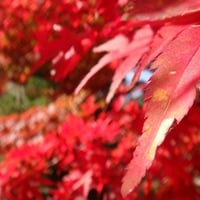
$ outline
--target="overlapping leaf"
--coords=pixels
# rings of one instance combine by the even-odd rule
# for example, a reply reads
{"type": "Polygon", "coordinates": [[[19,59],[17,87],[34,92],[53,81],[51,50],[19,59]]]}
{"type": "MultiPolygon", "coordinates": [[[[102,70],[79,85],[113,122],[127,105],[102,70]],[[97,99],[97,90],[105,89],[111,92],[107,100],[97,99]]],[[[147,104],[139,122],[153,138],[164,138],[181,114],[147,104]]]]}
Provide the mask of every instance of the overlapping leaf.
{"type": "Polygon", "coordinates": [[[181,26],[173,25],[168,25],[164,26],[160,29],[159,29],[157,33],[154,37],[151,45],[150,50],[142,60],[140,64],[145,67],[146,66],[150,64],[151,64],[151,62],[155,60],[158,55],[161,54],[164,49],[173,39],[177,37],[177,35],[187,27],[186,25],[181,26]]]}
{"type": "Polygon", "coordinates": [[[108,64],[119,59],[123,59],[122,60],[117,68],[115,72],[109,92],[106,101],[109,102],[112,98],[115,92],[123,79],[130,70],[134,68],[137,68],[136,65],[141,58],[149,49],[149,45],[151,41],[153,33],[150,27],[149,26],[145,26],[137,31],[134,35],[134,36],[131,42],[130,43],[127,37],[123,35],[119,35],[117,36],[113,39],[99,46],[94,49],[94,52],[100,52],[107,51],[108,53],[103,56],[96,65],[92,67],[91,71],[87,74],[76,89],[75,93],[76,93],[86,84],[88,80],[100,70],[108,64]]]}
{"type": "Polygon", "coordinates": [[[147,169],[150,167],[155,156],[156,149],[163,141],[168,131],[173,124],[180,122],[189,109],[192,105],[196,94],[196,85],[200,80],[200,26],[191,26],[179,34],[176,39],[171,42],[164,51],[157,59],[153,65],[154,68],[158,68],[151,80],[146,90],[146,95],[145,95],[147,104],[146,119],[143,129],[143,134],[138,141],[138,145],[135,151],[134,156],[128,167],[128,170],[123,180],[122,193],[125,196],[139,183],[145,174],[147,169]]]}

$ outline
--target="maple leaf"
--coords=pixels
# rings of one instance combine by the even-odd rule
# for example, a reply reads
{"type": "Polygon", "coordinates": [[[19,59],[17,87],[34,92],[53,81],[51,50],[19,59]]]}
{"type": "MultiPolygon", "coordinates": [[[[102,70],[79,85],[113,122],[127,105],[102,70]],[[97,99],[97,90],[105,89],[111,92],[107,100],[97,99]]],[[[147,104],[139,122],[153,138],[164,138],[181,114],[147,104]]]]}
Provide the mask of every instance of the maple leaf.
{"type": "Polygon", "coordinates": [[[99,52],[108,51],[108,53],[103,56],[98,62],[95,66],[93,66],[88,74],[84,77],[75,90],[75,94],[76,94],[81,90],[91,77],[92,77],[100,70],[112,61],[120,58],[125,54],[123,53],[120,47],[121,44],[121,47],[127,47],[128,45],[128,40],[125,36],[120,34],[120,35],[115,36],[114,38],[99,46],[93,49],[94,52],[99,52]]]}
{"type": "Polygon", "coordinates": [[[166,25],[162,27],[161,27],[158,31],[154,37],[152,42],[151,45],[150,50],[143,58],[140,63],[143,67],[144,66],[143,68],[148,65],[153,61],[162,53],[164,49],[173,39],[177,37],[177,35],[187,27],[186,25],[181,26],[173,25],[166,25]]]}
{"type": "Polygon", "coordinates": [[[199,38],[200,30],[200,26],[190,26],[182,32],[167,46],[165,50],[156,60],[153,65],[157,69],[146,89],[145,97],[147,105],[146,116],[146,120],[143,127],[143,133],[138,141],[138,145],[134,153],[134,156],[128,167],[128,170],[123,180],[122,191],[123,196],[126,196],[132,189],[136,187],[145,174],[147,169],[149,169],[155,156],[156,149],[163,141],[167,133],[174,123],[179,123],[184,116],[185,116],[192,105],[195,98],[196,92],[195,86],[200,80],[200,36],[199,38]]]}
{"type": "Polygon", "coordinates": [[[130,70],[134,68],[137,68],[137,64],[138,62],[144,54],[145,53],[149,50],[149,43],[151,42],[153,33],[150,27],[148,26],[144,26],[135,33],[132,40],[129,42],[128,38],[125,36],[121,34],[118,35],[114,38],[99,46],[95,48],[94,47],[94,52],[99,53],[105,51],[109,52],[103,56],[96,65],[92,67],[89,73],[85,76],[77,87],[74,93],[78,93],[82,87],[86,84],[89,79],[93,76],[100,70],[108,64],[121,59],[122,60],[116,70],[106,99],[106,102],[110,102],[116,90],[120,84],[123,79],[130,70]]]}
{"type": "Polygon", "coordinates": [[[149,49],[149,44],[152,38],[153,33],[149,27],[147,26],[142,29],[141,28],[138,32],[137,31],[133,40],[130,44],[130,53],[119,66],[116,70],[112,80],[111,86],[110,86],[108,94],[106,98],[106,102],[110,102],[115,92],[122,81],[126,75],[131,69],[135,68],[135,70],[137,70],[139,66],[136,65],[141,58],[149,49]]]}

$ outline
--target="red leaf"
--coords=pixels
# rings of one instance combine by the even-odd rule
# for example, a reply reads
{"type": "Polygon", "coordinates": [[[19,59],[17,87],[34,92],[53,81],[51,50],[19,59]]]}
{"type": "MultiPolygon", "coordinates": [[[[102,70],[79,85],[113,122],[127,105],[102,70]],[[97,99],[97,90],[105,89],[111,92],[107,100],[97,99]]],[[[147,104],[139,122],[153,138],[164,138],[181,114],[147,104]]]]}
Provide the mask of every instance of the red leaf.
{"type": "Polygon", "coordinates": [[[99,46],[95,48],[94,49],[93,51],[97,53],[105,51],[109,52],[103,56],[96,65],[92,67],[89,73],[85,76],[77,87],[75,91],[75,94],[77,94],[84,86],[92,76],[93,76],[104,67],[108,64],[114,60],[116,60],[124,56],[125,53],[124,50],[128,45],[128,38],[127,38],[123,35],[119,34],[121,35],[118,35],[114,38],[99,46]]]}
{"type": "MultiPolygon", "coordinates": [[[[83,34],[78,34],[74,33],[67,28],[62,27],[61,30],[56,32],[57,33],[57,37],[52,40],[48,41],[48,31],[41,31],[37,33],[38,40],[38,44],[36,48],[36,50],[40,52],[39,53],[41,58],[32,66],[31,70],[31,74],[35,72],[37,70],[43,65],[48,62],[51,61],[52,66],[52,70],[50,73],[52,77],[55,81],[58,81],[64,79],[76,66],[80,60],[90,49],[93,44],[94,40],[94,37],[92,33],[88,32],[87,32],[83,34]]],[[[53,31],[52,34],[56,34],[53,31]]]]}
{"type": "Polygon", "coordinates": [[[142,66],[146,66],[150,64],[151,64],[151,62],[155,60],[158,55],[162,53],[166,46],[182,32],[187,26],[182,26],[170,25],[166,25],[168,26],[163,26],[157,33],[154,38],[152,42],[150,50],[146,56],[142,59],[141,64],[142,66]]]}
{"type": "Polygon", "coordinates": [[[200,1],[198,0],[186,0],[184,1],[180,0],[176,1],[166,0],[159,1],[161,0],[154,1],[153,5],[151,0],[146,0],[145,2],[140,0],[136,1],[135,6],[135,10],[136,14],[134,19],[144,21],[150,22],[160,20],[164,20],[178,17],[182,17],[190,14],[199,13],[200,11],[200,1]]]}
{"type": "Polygon", "coordinates": [[[133,68],[137,66],[136,65],[143,55],[143,54],[149,50],[149,44],[152,38],[152,31],[150,27],[149,26],[145,26],[137,31],[134,35],[134,36],[131,42],[130,43],[128,39],[126,36],[122,35],[117,35],[114,39],[110,40],[103,44],[95,48],[94,47],[94,52],[98,52],[99,53],[105,51],[109,52],[103,56],[96,65],[92,67],[91,71],[85,76],[78,86],[75,91],[75,93],[78,93],[82,87],[86,84],[89,79],[93,76],[100,70],[108,64],[113,62],[119,59],[124,59],[118,67],[114,75],[112,84],[111,85],[106,101],[108,102],[110,101],[119,85],[128,72],[133,68]]]}
{"type": "Polygon", "coordinates": [[[146,120],[143,129],[143,134],[138,141],[138,145],[135,151],[134,156],[128,167],[128,171],[123,179],[122,192],[124,196],[137,186],[145,174],[147,169],[149,169],[155,156],[156,149],[163,141],[168,131],[174,122],[179,122],[186,115],[194,100],[196,92],[195,87],[199,80],[200,82],[200,26],[191,26],[183,31],[166,49],[157,59],[154,64],[154,68],[158,68],[151,80],[151,81],[146,90],[146,103],[147,101],[146,120]]]}
{"type": "Polygon", "coordinates": [[[110,102],[115,92],[119,86],[121,82],[129,71],[134,68],[138,68],[137,67],[136,65],[143,55],[145,53],[149,50],[149,44],[151,41],[153,33],[149,26],[147,26],[137,31],[132,41],[129,46],[130,46],[130,53],[119,66],[116,70],[114,75],[113,78],[112,83],[110,87],[109,92],[106,99],[106,102],[110,102]]]}

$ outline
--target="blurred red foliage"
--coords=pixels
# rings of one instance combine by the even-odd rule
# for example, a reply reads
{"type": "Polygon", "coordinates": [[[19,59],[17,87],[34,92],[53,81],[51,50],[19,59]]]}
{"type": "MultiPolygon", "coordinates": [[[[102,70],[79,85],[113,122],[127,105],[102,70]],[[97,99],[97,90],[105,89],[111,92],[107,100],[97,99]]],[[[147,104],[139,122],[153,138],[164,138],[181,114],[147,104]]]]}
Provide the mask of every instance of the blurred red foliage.
{"type": "MultiPolygon", "coordinates": [[[[24,113],[0,118],[5,126],[1,136],[1,155],[3,155],[3,160],[0,164],[0,176],[1,198],[13,199],[88,199],[93,192],[98,195],[102,195],[104,199],[122,199],[120,192],[120,187],[125,168],[132,156],[132,152],[135,147],[137,138],[141,130],[143,122],[143,111],[133,102],[123,107],[123,99],[118,99],[116,105],[112,104],[112,109],[96,114],[100,105],[94,102],[94,98],[90,97],[86,98],[80,97],[79,102],[84,101],[81,107],[75,103],[77,99],[72,99],[69,97],[62,97],[47,107],[39,108],[33,108],[24,113]],[[76,114],[70,114],[69,110],[69,104],[74,105],[70,108],[76,110],[76,114]],[[18,125],[25,123],[20,129],[17,129],[18,125]],[[90,111],[86,108],[91,108],[90,111]]],[[[200,168],[200,163],[198,158],[200,155],[200,139],[199,128],[200,122],[197,116],[200,110],[199,106],[194,106],[187,117],[170,133],[164,144],[159,150],[153,165],[146,178],[135,192],[126,198],[129,199],[167,199],[171,198],[178,199],[198,199],[200,192],[199,186],[200,168]]]]}

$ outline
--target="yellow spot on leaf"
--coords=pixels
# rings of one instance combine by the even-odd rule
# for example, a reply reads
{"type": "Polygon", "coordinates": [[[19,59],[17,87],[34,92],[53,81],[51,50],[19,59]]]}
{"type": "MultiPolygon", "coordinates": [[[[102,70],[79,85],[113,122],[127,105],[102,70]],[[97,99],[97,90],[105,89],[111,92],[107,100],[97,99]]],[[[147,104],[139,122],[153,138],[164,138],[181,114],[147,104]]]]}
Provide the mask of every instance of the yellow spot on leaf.
{"type": "Polygon", "coordinates": [[[167,101],[169,96],[167,91],[163,89],[159,88],[158,89],[157,88],[153,94],[153,98],[151,99],[155,102],[160,102],[167,101]]]}
{"type": "Polygon", "coordinates": [[[151,127],[147,124],[144,124],[143,131],[146,132],[150,132],[151,131],[151,127]]]}

